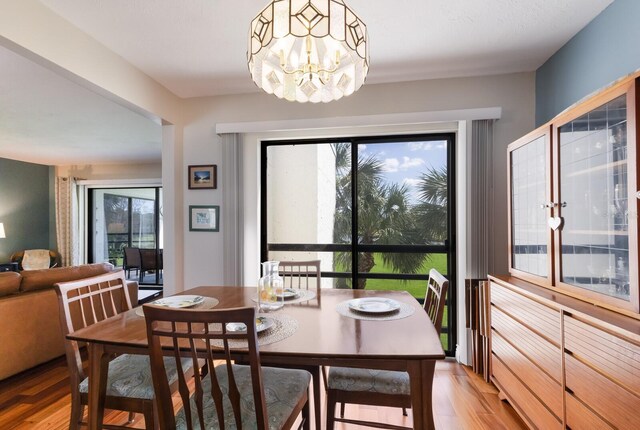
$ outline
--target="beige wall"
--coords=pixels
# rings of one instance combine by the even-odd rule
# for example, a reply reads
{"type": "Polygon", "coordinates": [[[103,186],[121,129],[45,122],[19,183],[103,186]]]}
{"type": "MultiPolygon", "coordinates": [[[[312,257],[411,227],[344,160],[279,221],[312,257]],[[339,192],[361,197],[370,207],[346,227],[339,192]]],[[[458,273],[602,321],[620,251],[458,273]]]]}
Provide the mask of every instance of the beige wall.
{"type": "MultiPolygon", "coordinates": [[[[317,105],[288,103],[265,94],[250,94],[185,100],[184,121],[184,166],[191,164],[218,164],[219,169],[233,167],[220,165],[221,155],[221,141],[215,132],[216,123],[224,123],[329,118],[354,116],[470,109],[489,107],[502,107],[502,118],[495,124],[493,170],[494,232],[490,246],[491,250],[490,263],[492,271],[504,273],[507,269],[506,145],[534,128],[534,76],[532,72],[506,75],[455,79],[448,79],[392,84],[364,86],[358,93],[334,103],[317,105]]],[[[184,237],[184,289],[203,284],[217,284],[223,281],[222,254],[224,250],[221,233],[205,233],[189,232],[187,224],[183,227],[184,237]]],[[[183,184],[185,220],[189,204],[223,204],[220,190],[204,191],[187,190],[183,184]]],[[[308,136],[317,136],[317,131],[309,130],[308,136]]],[[[359,128],[353,128],[350,134],[359,134],[359,128]]],[[[221,229],[225,228],[225,221],[221,218],[221,229]]],[[[259,169],[259,164],[249,168],[259,169]]]]}

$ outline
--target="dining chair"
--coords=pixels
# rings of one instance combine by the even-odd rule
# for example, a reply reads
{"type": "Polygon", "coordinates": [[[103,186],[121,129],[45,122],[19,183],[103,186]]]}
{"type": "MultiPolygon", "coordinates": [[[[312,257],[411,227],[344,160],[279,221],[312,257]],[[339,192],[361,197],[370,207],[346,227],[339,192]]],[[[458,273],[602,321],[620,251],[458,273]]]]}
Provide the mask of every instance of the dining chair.
{"type": "Polygon", "coordinates": [[[320,260],[311,260],[309,261],[279,261],[279,273],[282,278],[283,276],[284,288],[304,289],[306,290],[315,289],[318,294],[321,287],[321,279],[320,260]]]}
{"type": "MultiPolygon", "coordinates": [[[[320,295],[321,283],[322,279],[321,277],[320,260],[309,260],[305,261],[279,261],[279,273],[283,280],[284,288],[288,288],[306,290],[315,290],[318,298],[320,295]]],[[[316,419],[316,426],[319,427],[321,420],[321,399],[320,374],[322,371],[323,381],[326,388],[328,380],[323,366],[308,366],[302,365],[296,366],[290,365],[288,367],[306,370],[312,374],[313,382],[314,404],[314,412],[316,419]]]]}
{"type": "MultiPolygon", "coordinates": [[[[60,318],[71,385],[71,415],[69,429],[77,429],[82,423],[84,408],[88,403],[88,378],[84,370],[78,342],[67,339],[67,335],[132,308],[128,289],[123,270],[75,281],[65,282],[55,284],[60,310],[60,318]]],[[[123,354],[113,359],[109,364],[106,393],[105,408],[125,411],[129,411],[129,424],[133,421],[135,413],[142,413],[145,419],[145,425],[147,429],[157,428],[154,394],[149,356],[145,355],[135,355],[123,354]]],[[[173,387],[177,385],[177,371],[173,361],[168,361],[167,371],[173,387]]],[[[192,374],[191,362],[185,360],[182,364],[181,371],[192,374]]]]}
{"type": "Polygon", "coordinates": [[[152,305],[143,305],[151,360],[154,387],[158,403],[158,416],[161,429],[216,429],[220,428],[273,429],[287,429],[293,426],[298,416],[302,413],[302,425],[305,430],[310,429],[308,395],[310,376],[307,371],[261,367],[257,338],[255,309],[251,307],[211,310],[170,309],[152,305]],[[204,359],[207,372],[197,373],[191,381],[178,370],[180,399],[172,398],[166,374],[166,362],[162,357],[169,354],[176,363],[185,358],[195,363],[199,359],[204,359]],[[235,364],[230,342],[245,341],[248,365],[235,364]],[[232,331],[227,328],[227,323],[243,323],[248,329],[241,331],[232,331]],[[174,413],[175,401],[179,401],[177,414],[174,413]]]}
{"type": "MultiPolygon", "coordinates": [[[[365,405],[396,407],[403,408],[403,414],[406,415],[406,409],[411,407],[410,388],[409,376],[407,372],[337,367],[332,366],[329,370],[327,389],[327,407],[326,430],[333,430],[336,421],[373,427],[397,429],[410,428],[390,424],[344,418],[344,407],[346,403],[365,405]],[[341,403],[340,418],[335,417],[336,403],[341,403]]],[[[438,334],[441,332],[446,296],[449,286],[449,281],[435,269],[430,269],[429,278],[423,308],[431,320],[438,334]]]]}
{"type": "Polygon", "coordinates": [[[140,249],[135,247],[123,247],[124,254],[123,263],[123,268],[127,273],[127,277],[130,277],[131,273],[131,270],[135,270],[138,275],[141,268],[141,264],[140,249]]]}

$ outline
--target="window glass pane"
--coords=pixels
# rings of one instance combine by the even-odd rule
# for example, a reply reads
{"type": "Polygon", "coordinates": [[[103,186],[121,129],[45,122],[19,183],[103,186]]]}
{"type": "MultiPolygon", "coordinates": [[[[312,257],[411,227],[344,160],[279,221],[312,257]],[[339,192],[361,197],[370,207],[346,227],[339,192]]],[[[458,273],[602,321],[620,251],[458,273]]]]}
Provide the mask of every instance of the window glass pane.
{"type": "Polygon", "coordinates": [[[548,276],[548,263],[547,248],[548,238],[547,209],[540,206],[547,202],[547,153],[548,149],[546,137],[542,136],[537,139],[512,151],[510,155],[511,169],[511,205],[512,227],[512,266],[516,269],[543,277],[548,276]]]}
{"type": "Polygon", "coordinates": [[[562,281],[575,286],[625,300],[630,300],[629,276],[629,248],[628,227],[629,211],[628,204],[626,96],[621,96],[560,128],[560,169],[561,197],[567,206],[561,209],[564,225],[561,231],[562,249],[562,281]]]}
{"type": "Polygon", "coordinates": [[[358,186],[357,190],[359,243],[364,244],[397,245],[429,244],[443,244],[447,237],[447,209],[448,189],[447,166],[447,140],[362,144],[358,145],[358,186]]]}
{"type": "Polygon", "coordinates": [[[267,234],[269,243],[287,243],[326,244],[351,242],[351,193],[350,162],[351,148],[350,144],[326,144],[287,145],[275,145],[267,147],[267,234]]]}
{"type": "Polygon", "coordinates": [[[137,198],[131,198],[132,206],[132,245],[135,247],[142,248],[155,249],[155,242],[156,238],[155,231],[155,202],[152,200],[137,198]]]}

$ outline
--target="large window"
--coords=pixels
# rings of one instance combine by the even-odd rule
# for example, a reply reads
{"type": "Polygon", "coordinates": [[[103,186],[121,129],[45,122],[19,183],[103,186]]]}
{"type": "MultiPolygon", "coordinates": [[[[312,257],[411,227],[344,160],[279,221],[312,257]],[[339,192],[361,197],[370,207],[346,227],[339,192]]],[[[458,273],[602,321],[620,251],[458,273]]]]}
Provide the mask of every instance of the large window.
{"type": "MultiPolygon", "coordinates": [[[[454,135],[449,133],[397,137],[265,142],[262,148],[262,260],[287,260],[320,259],[324,288],[351,288],[385,290],[406,290],[420,300],[424,298],[429,269],[435,268],[449,278],[451,284],[448,303],[454,303],[455,286],[454,233],[453,159],[454,135]]],[[[453,353],[455,331],[453,309],[447,305],[443,328],[443,345],[448,352],[453,353]]]]}

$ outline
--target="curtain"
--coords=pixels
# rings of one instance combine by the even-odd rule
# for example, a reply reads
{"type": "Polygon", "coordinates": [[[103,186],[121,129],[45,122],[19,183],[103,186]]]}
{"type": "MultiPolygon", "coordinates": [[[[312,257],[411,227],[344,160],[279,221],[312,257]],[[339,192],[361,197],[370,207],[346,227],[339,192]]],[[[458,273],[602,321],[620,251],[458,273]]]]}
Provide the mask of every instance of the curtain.
{"type": "Polygon", "coordinates": [[[468,278],[485,279],[489,270],[489,239],[492,235],[491,211],[492,165],[493,137],[493,126],[494,120],[473,120],[472,125],[470,168],[468,172],[467,216],[468,237],[467,274],[468,278]]]}
{"type": "Polygon", "coordinates": [[[63,266],[71,266],[80,264],[79,251],[79,212],[78,193],[76,179],[72,177],[56,177],[55,196],[56,220],[56,232],[58,251],[61,256],[63,266]]]}
{"type": "Polygon", "coordinates": [[[221,224],[225,251],[223,256],[224,276],[225,285],[243,285],[243,237],[244,227],[243,204],[244,193],[243,188],[243,170],[242,141],[241,136],[235,133],[220,134],[222,141],[222,161],[221,172],[223,196],[223,204],[221,210],[221,224]]]}
{"type": "Polygon", "coordinates": [[[465,279],[465,297],[466,327],[468,331],[468,341],[470,345],[471,363],[474,372],[482,374],[487,382],[489,377],[489,358],[490,360],[488,317],[489,308],[488,297],[488,285],[486,278],[488,274],[490,256],[489,239],[492,235],[493,224],[491,220],[492,196],[492,174],[493,126],[494,120],[474,120],[472,124],[471,145],[467,184],[467,279],[465,279]]]}

